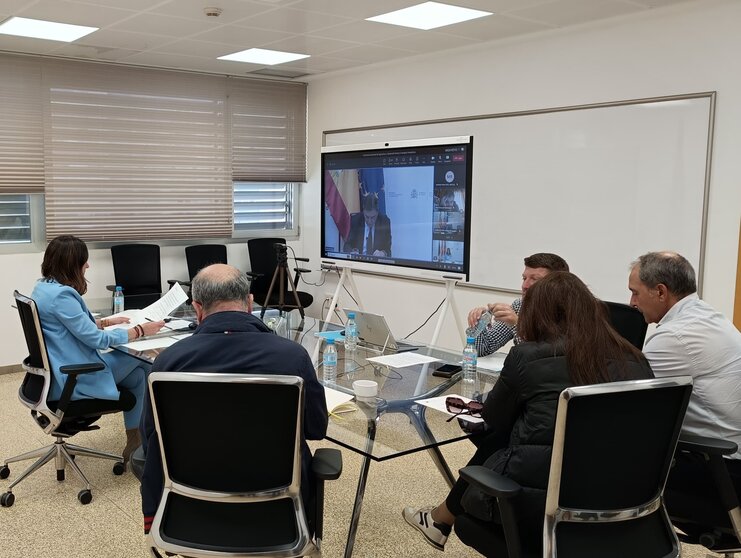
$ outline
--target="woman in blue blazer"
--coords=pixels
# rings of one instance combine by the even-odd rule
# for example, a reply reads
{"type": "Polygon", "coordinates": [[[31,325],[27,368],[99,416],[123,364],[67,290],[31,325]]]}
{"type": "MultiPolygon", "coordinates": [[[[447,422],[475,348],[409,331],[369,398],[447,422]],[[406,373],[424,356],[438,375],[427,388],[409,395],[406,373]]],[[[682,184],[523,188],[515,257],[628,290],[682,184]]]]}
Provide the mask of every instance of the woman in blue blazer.
{"type": "Polygon", "coordinates": [[[58,370],[64,364],[100,361],[106,366],[103,370],[79,376],[71,399],[97,398],[118,400],[119,394],[118,385],[136,395],[136,406],[124,414],[127,442],[122,454],[125,462],[140,443],[138,426],[142,410],[146,376],[150,366],[117,350],[101,354],[100,349],[106,349],[113,345],[125,343],[142,336],[154,334],[164,326],[164,322],[149,322],[127,329],[103,330],[106,326],[130,322],[128,318],[120,317],[97,319],[92,316],[81,296],[87,291],[86,270],[89,266],[87,245],[77,237],[66,235],[52,239],[45,252],[41,268],[42,278],[38,280],[32,294],[37,306],[53,376],[50,399],[54,400],[60,397],[67,377],[58,370]]]}

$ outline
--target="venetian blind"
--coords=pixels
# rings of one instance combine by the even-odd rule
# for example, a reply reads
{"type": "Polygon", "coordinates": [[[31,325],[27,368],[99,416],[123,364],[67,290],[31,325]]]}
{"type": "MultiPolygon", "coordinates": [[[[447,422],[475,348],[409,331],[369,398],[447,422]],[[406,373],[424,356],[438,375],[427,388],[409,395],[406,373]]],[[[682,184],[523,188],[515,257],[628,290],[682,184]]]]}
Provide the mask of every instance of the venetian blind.
{"type": "Polygon", "coordinates": [[[306,182],[306,137],[307,112],[305,83],[228,79],[228,98],[231,134],[232,176],[235,181],[280,182],[306,182]]]}
{"type": "Polygon", "coordinates": [[[43,120],[41,78],[41,67],[38,61],[22,57],[0,56],[0,145],[0,194],[21,194],[44,193],[43,120]]]}
{"type": "Polygon", "coordinates": [[[60,234],[74,234],[86,240],[118,240],[229,237],[232,231],[232,187],[229,163],[225,79],[212,76],[84,63],[45,62],[44,82],[48,110],[45,118],[46,214],[46,237],[52,238],[60,234]]]}

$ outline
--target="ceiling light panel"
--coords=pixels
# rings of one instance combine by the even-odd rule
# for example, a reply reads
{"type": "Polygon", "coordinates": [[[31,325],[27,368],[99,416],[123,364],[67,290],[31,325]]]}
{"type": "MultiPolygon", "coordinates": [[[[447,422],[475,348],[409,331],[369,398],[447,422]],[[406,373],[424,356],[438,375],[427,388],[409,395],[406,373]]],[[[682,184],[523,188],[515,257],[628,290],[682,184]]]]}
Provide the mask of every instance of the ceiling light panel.
{"type": "Polygon", "coordinates": [[[493,13],[434,2],[424,2],[424,3],[366,19],[370,21],[425,30],[429,30],[491,15],[493,13]]]}
{"type": "Polygon", "coordinates": [[[227,55],[218,57],[219,60],[226,60],[266,65],[275,65],[302,59],[310,57],[309,55],[294,53],[271,50],[256,48],[245,50],[227,55]]]}
{"type": "Polygon", "coordinates": [[[0,24],[0,33],[10,35],[66,42],[72,42],[99,29],[99,28],[60,23],[19,17],[13,17],[0,24]]]}

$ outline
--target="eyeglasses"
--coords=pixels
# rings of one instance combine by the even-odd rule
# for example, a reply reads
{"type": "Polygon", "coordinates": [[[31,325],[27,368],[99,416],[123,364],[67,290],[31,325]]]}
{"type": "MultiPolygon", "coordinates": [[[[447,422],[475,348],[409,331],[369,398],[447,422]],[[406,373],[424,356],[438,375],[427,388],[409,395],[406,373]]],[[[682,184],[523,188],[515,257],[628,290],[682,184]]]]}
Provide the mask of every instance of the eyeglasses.
{"type": "Polygon", "coordinates": [[[468,415],[481,418],[481,413],[483,409],[483,403],[474,400],[467,402],[458,397],[448,396],[445,402],[447,411],[454,414],[445,422],[448,422],[460,415],[468,415]]]}

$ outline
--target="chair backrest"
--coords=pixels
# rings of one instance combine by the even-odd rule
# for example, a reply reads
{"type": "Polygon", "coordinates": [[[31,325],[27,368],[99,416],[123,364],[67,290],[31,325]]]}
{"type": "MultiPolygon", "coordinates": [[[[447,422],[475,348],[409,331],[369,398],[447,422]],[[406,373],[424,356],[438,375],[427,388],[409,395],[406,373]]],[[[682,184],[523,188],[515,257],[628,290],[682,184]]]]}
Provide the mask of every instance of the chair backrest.
{"type": "MultiPolygon", "coordinates": [[[[285,244],[285,239],[276,237],[274,238],[260,238],[248,240],[248,247],[250,262],[251,272],[261,274],[263,276],[253,279],[251,286],[251,291],[254,295],[257,302],[262,305],[262,299],[268,290],[277,266],[277,254],[274,246],[276,243],[285,244]]],[[[284,284],[284,289],[287,285],[287,275],[284,284]]],[[[278,285],[276,285],[276,293],[278,285]]]]}
{"type": "Polygon", "coordinates": [[[225,245],[221,244],[203,244],[199,245],[186,246],[185,251],[186,259],[190,281],[203,268],[209,265],[217,263],[227,264],[227,249],[225,245]]]}
{"type": "Polygon", "coordinates": [[[149,376],[149,388],[162,455],[166,487],[177,493],[184,487],[198,491],[225,493],[243,499],[257,498],[298,497],[300,489],[300,450],[303,410],[303,380],[297,376],[175,372],[155,372],[149,376]],[[195,456],[207,456],[209,467],[204,467],[201,459],[195,456]]]}
{"type": "Polygon", "coordinates": [[[622,336],[637,348],[642,350],[646,335],[648,325],[640,311],[628,305],[615,302],[603,301],[608,309],[610,320],[614,329],[622,336]]]}
{"type": "Polygon", "coordinates": [[[569,388],[562,392],[559,399],[546,504],[546,520],[544,532],[544,548],[547,552],[552,544],[556,525],[560,522],[610,522],[647,516],[661,507],[661,497],[671,464],[692,387],[691,377],[670,377],[659,379],[619,382],[569,388]]]}
{"type": "Polygon", "coordinates": [[[157,294],[157,299],[162,291],[160,259],[160,246],[151,244],[123,244],[111,246],[111,253],[116,285],[123,286],[124,296],[136,295],[157,294]]]}
{"type": "Polygon", "coordinates": [[[26,406],[40,413],[35,419],[39,425],[47,432],[53,430],[60,422],[60,417],[47,406],[47,399],[51,386],[51,367],[35,300],[21,294],[16,290],[14,295],[25,338],[29,355],[22,364],[26,372],[19,391],[19,398],[26,406]]]}

